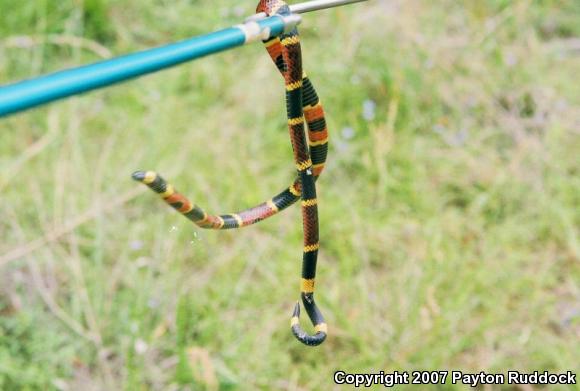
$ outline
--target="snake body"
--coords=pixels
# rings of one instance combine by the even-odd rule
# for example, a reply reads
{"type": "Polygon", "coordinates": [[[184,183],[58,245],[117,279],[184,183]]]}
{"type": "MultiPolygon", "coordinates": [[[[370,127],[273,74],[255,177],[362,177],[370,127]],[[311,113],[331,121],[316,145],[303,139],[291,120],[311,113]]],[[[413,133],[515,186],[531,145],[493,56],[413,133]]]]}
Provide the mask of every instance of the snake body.
{"type": "MultiPolygon", "coordinates": [[[[328,134],[324,112],[315,88],[302,68],[302,55],[298,32],[295,28],[289,32],[264,42],[267,52],[284,78],[288,126],[293,152],[294,161],[297,171],[297,178],[292,184],[270,199],[255,206],[236,213],[216,215],[209,214],[180,193],[162,177],[153,171],[138,171],[133,174],[133,179],[142,182],[158,194],[170,205],[201,228],[214,229],[230,229],[248,226],[275,215],[301,199],[304,244],[303,251],[301,290],[302,302],[315,330],[315,335],[308,335],[299,325],[300,305],[296,304],[291,320],[291,328],[294,335],[300,342],[310,346],[320,345],[327,337],[327,326],[321,313],[314,300],[314,290],[317,259],[319,247],[319,236],[317,200],[315,183],[325,166],[328,148],[328,134]],[[305,133],[305,121],[308,127],[308,142],[305,133]]],[[[290,10],[287,4],[280,0],[260,0],[256,12],[264,12],[269,16],[274,14],[289,15],[290,10]]]]}

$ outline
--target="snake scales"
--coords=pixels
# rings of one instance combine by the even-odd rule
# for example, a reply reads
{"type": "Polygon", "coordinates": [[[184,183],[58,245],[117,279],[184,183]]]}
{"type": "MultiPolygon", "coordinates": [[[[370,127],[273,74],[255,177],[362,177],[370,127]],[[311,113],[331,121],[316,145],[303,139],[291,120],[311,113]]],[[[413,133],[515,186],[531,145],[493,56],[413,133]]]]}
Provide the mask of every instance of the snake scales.
{"type": "MultiPolygon", "coordinates": [[[[295,28],[288,32],[264,42],[266,50],[284,78],[289,132],[297,174],[296,180],[288,187],[270,199],[253,207],[234,213],[215,215],[209,214],[176,190],[159,175],[152,171],[138,171],[133,174],[134,179],[143,183],[157,193],[170,205],[201,228],[216,229],[232,229],[251,225],[274,215],[301,199],[301,204],[304,240],[301,285],[301,298],[305,309],[314,327],[314,335],[307,334],[299,325],[300,306],[297,302],[291,319],[292,334],[301,342],[310,346],[320,345],[327,337],[327,326],[321,313],[314,300],[314,292],[316,269],[319,246],[319,230],[316,188],[315,183],[325,166],[328,148],[328,135],[323,108],[313,85],[302,68],[302,55],[298,30],[295,28]],[[306,141],[305,121],[308,129],[306,141]]],[[[256,12],[265,12],[268,16],[276,14],[289,16],[290,10],[287,4],[280,0],[260,0],[256,12]]]]}

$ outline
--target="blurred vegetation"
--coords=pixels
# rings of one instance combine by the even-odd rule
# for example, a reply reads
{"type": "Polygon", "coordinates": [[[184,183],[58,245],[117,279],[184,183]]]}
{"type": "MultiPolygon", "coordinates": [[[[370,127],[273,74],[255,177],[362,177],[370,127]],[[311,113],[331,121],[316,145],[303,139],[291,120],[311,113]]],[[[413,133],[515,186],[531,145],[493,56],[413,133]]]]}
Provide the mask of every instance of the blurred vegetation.
{"type": "MultiPolygon", "coordinates": [[[[319,185],[322,242],[317,298],[330,326],[329,340],[316,350],[296,343],[288,329],[291,309],[300,292],[301,226],[298,207],[239,232],[210,232],[197,229],[129,178],[135,169],[156,169],[201,205],[215,212],[233,211],[264,200],[293,179],[292,158],[285,123],[282,83],[263,48],[255,44],[114,87],[1,120],[0,132],[0,390],[152,390],[341,389],[331,381],[335,370],[362,372],[427,369],[502,372],[509,370],[580,371],[580,245],[578,239],[580,192],[580,92],[576,78],[580,70],[580,2],[573,0],[466,1],[374,0],[368,3],[306,15],[301,26],[305,65],[325,104],[331,136],[329,163],[319,185]]],[[[0,84],[170,42],[235,24],[252,12],[256,4],[215,0],[110,0],[22,1],[0,0],[0,84]]]]}

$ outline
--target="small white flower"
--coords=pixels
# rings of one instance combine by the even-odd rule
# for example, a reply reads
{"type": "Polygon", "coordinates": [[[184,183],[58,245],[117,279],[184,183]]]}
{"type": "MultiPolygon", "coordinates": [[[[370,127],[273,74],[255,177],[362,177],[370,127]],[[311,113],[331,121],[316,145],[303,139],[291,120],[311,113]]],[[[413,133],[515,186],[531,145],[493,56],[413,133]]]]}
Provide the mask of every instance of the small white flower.
{"type": "Polygon", "coordinates": [[[147,305],[150,309],[154,309],[158,307],[159,303],[157,299],[152,298],[148,300],[147,305]]]}
{"type": "Polygon", "coordinates": [[[143,242],[139,240],[134,240],[130,242],[130,246],[131,250],[132,250],[136,251],[142,249],[143,245],[143,242]]]}
{"type": "Polygon", "coordinates": [[[348,127],[344,127],[341,131],[342,138],[343,138],[346,140],[352,139],[355,135],[355,131],[352,127],[346,126],[348,127]]]}
{"type": "Polygon", "coordinates": [[[363,102],[363,117],[367,122],[371,121],[375,118],[376,104],[373,100],[369,99],[368,99],[363,102]]]}
{"type": "Polygon", "coordinates": [[[144,341],[142,339],[138,339],[135,341],[134,348],[136,353],[140,355],[142,355],[147,352],[148,348],[148,344],[144,341]]]}

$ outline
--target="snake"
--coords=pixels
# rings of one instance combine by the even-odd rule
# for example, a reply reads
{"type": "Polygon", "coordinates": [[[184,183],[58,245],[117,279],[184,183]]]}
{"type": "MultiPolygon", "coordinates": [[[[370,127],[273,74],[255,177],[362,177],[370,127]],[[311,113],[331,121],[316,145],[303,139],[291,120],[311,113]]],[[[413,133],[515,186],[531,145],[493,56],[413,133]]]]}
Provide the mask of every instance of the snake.
{"type": "MultiPolygon", "coordinates": [[[[266,50],[284,79],[287,122],[297,175],[293,183],[271,198],[257,205],[235,213],[221,214],[209,214],[204,209],[193,203],[155,171],[137,171],[132,174],[133,179],[146,185],[163,199],[168,204],[201,228],[218,230],[239,228],[251,225],[275,215],[300,200],[303,230],[303,248],[300,293],[302,303],[314,328],[315,333],[310,335],[300,327],[300,301],[295,304],[291,319],[291,331],[298,341],[309,346],[319,346],[327,337],[328,327],[321,312],[315,303],[314,296],[317,261],[320,246],[319,237],[318,202],[316,190],[316,182],[325,167],[328,150],[328,132],[324,110],[313,84],[302,68],[302,55],[300,39],[297,27],[276,37],[263,41],[266,50]],[[305,133],[305,123],[308,129],[305,133]]],[[[255,12],[264,12],[267,16],[278,15],[284,16],[292,14],[289,7],[283,0],[260,0],[255,12]]]]}

